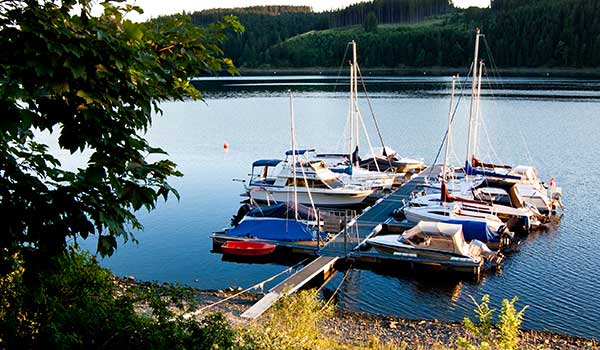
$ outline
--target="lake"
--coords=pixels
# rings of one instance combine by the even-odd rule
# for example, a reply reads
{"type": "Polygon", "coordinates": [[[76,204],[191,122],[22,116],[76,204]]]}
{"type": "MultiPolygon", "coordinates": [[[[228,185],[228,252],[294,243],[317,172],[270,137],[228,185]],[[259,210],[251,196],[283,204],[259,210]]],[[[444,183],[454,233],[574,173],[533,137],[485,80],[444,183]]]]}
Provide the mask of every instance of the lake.
{"type": "MultiPolygon", "coordinates": [[[[498,309],[502,299],[518,296],[520,306],[528,305],[523,327],[600,338],[600,281],[598,277],[600,236],[598,208],[600,105],[600,82],[595,80],[550,78],[499,78],[483,88],[481,106],[483,118],[478,155],[482,160],[513,164],[532,164],[546,182],[555,176],[564,193],[565,215],[556,229],[529,236],[518,253],[508,257],[501,270],[486,274],[478,281],[453,277],[401,271],[352,269],[340,290],[337,303],[341,309],[407,317],[459,321],[472,314],[471,296],[478,300],[487,292],[498,309]]],[[[294,262],[251,264],[223,261],[221,255],[211,252],[210,233],[227,226],[239,206],[244,185],[231,179],[247,179],[253,160],[264,158],[281,158],[290,145],[288,89],[293,92],[297,144],[301,147],[315,147],[322,151],[341,151],[348,107],[347,80],[320,76],[208,79],[197,82],[205,92],[205,101],[162,103],[164,115],[156,117],[147,137],[152,145],[164,148],[186,176],[172,181],[181,194],[181,201],[171,200],[150,214],[139,214],[146,230],[137,234],[140,243],[120,245],[116,255],[101,262],[119,275],[134,275],[137,279],[178,282],[204,289],[220,289],[232,286],[248,287],[281,271],[294,262]]],[[[387,144],[403,155],[433,161],[444,135],[449,104],[450,78],[423,77],[369,77],[366,82],[370,101],[387,144]]],[[[460,103],[453,129],[453,164],[463,164],[466,146],[465,138],[469,100],[466,95],[460,103]]],[[[377,140],[366,99],[361,96],[360,106],[372,143],[377,140]]],[[[344,275],[339,273],[326,287],[335,290],[344,275]]],[[[93,240],[83,245],[93,247],[93,240]]]]}

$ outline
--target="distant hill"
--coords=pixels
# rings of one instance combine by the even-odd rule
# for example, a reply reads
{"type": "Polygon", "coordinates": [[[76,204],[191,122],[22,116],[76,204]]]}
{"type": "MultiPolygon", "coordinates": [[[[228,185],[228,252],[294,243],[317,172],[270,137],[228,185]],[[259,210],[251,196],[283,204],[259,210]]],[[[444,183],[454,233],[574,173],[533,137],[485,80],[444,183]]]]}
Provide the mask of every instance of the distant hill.
{"type": "Polygon", "coordinates": [[[340,10],[316,13],[308,6],[260,6],[230,9],[214,9],[191,14],[196,25],[205,25],[230,14],[237,15],[247,31],[243,34],[234,36],[223,46],[226,52],[239,67],[339,67],[348,41],[357,40],[362,67],[396,67],[465,66],[470,62],[473,49],[474,28],[482,28],[492,56],[484,57],[490,62],[493,56],[498,67],[600,67],[600,0],[492,0],[490,8],[457,9],[447,0],[377,0],[356,4],[340,10]]]}

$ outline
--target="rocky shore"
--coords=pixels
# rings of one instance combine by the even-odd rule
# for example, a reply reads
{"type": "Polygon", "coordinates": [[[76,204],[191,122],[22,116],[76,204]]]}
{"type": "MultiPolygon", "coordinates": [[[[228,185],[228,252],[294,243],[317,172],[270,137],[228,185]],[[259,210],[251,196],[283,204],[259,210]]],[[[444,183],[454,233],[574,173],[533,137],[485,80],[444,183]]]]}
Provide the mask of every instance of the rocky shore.
{"type": "MultiPolygon", "coordinates": [[[[325,333],[348,345],[363,345],[376,343],[387,348],[410,349],[456,349],[458,337],[467,336],[461,323],[432,320],[418,320],[337,310],[334,315],[323,322],[322,326],[325,333]]],[[[600,350],[600,344],[595,340],[543,331],[529,330],[521,330],[521,349],[552,350],[578,350],[582,349],[591,350],[600,350]]],[[[240,315],[260,298],[261,294],[245,293],[206,309],[206,313],[218,312],[224,314],[232,325],[243,325],[250,321],[241,318],[240,315]]],[[[238,293],[242,289],[234,288],[229,288],[225,290],[202,290],[193,288],[199,308],[206,307],[238,293]]],[[[136,282],[132,279],[123,279],[122,285],[135,283],[150,284],[147,282],[136,282]]]]}

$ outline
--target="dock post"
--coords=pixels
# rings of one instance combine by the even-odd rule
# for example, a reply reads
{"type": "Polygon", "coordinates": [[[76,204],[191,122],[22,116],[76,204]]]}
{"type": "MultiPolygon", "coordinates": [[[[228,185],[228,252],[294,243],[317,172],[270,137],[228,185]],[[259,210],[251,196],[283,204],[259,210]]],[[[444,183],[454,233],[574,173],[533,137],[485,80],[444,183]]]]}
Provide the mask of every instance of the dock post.
{"type": "Polygon", "coordinates": [[[348,223],[347,218],[347,211],[344,211],[344,253],[348,252],[347,251],[347,240],[348,236],[347,223],[348,223]]]}
{"type": "Polygon", "coordinates": [[[317,251],[320,251],[321,243],[320,235],[321,233],[320,214],[320,209],[317,209],[316,213],[317,227],[317,251]]]}

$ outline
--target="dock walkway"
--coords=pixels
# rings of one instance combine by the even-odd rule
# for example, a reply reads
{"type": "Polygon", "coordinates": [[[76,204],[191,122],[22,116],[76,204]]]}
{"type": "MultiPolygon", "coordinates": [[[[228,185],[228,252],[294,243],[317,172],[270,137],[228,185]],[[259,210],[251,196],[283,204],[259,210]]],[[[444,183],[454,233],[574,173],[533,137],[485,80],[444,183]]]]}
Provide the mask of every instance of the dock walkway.
{"type": "Polygon", "coordinates": [[[392,215],[395,210],[402,207],[405,201],[409,199],[412,192],[425,183],[425,176],[429,176],[429,173],[435,174],[439,173],[439,166],[435,165],[430,171],[426,169],[390,194],[379,200],[372,206],[364,210],[362,214],[348,223],[345,228],[323,246],[315,252],[319,257],[281,283],[270,290],[262,299],[241,315],[245,318],[255,319],[259,316],[285,294],[290,294],[301,288],[318,275],[322,274],[326,281],[333,273],[333,264],[340,259],[352,257],[356,259],[363,257],[367,260],[373,260],[378,253],[365,254],[356,250],[369,236],[375,227],[382,223],[392,215]]]}

